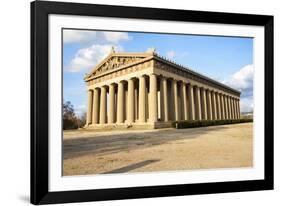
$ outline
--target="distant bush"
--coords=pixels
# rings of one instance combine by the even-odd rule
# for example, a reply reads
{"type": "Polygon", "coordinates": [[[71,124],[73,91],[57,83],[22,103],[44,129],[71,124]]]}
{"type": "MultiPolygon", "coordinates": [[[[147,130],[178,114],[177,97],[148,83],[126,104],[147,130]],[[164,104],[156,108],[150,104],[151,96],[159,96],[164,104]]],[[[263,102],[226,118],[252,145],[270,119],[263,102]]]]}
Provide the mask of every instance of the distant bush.
{"type": "Polygon", "coordinates": [[[253,119],[229,119],[225,120],[189,120],[179,121],[175,121],[172,123],[173,127],[178,129],[187,128],[191,128],[202,127],[218,125],[230,124],[243,123],[249,122],[253,122],[253,119]]]}

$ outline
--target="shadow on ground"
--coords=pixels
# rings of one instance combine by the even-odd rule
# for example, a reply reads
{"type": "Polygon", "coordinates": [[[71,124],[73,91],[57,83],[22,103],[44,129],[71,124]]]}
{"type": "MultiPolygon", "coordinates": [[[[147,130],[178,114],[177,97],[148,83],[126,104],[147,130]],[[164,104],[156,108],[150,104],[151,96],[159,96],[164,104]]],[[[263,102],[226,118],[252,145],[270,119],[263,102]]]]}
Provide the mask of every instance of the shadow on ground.
{"type": "Polygon", "coordinates": [[[143,167],[147,165],[152,164],[156,162],[158,162],[161,160],[159,159],[153,159],[151,160],[147,160],[140,162],[132,164],[116,169],[103,173],[101,174],[106,174],[119,173],[123,173],[128,172],[135,169],[143,167]]]}
{"type": "Polygon", "coordinates": [[[183,140],[197,138],[206,133],[213,131],[216,131],[227,128],[223,126],[213,126],[215,127],[210,127],[187,129],[182,129],[178,130],[176,129],[147,131],[141,132],[118,133],[107,134],[98,133],[97,131],[97,136],[94,132],[92,137],[83,137],[71,139],[64,139],[63,144],[63,155],[64,159],[68,159],[90,154],[98,156],[100,155],[111,154],[123,151],[127,151],[137,149],[146,148],[157,145],[165,144],[171,141],[179,140],[183,140]]]}

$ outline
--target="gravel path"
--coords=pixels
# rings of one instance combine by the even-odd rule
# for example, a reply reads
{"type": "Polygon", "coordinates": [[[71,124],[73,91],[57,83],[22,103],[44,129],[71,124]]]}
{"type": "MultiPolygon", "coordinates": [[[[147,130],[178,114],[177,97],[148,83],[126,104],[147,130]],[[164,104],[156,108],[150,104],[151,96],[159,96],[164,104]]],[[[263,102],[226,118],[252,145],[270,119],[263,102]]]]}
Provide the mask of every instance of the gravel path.
{"type": "Polygon", "coordinates": [[[253,138],[252,127],[252,123],[238,124],[189,129],[178,129],[145,130],[101,131],[102,132],[68,131],[64,132],[63,151],[64,155],[63,168],[63,175],[70,175],[97,174],[104,173],[143,172],[158,171],[184,170],[191,169],[229,168],[238,167],[252,167],[252,144],[253,138]]]}

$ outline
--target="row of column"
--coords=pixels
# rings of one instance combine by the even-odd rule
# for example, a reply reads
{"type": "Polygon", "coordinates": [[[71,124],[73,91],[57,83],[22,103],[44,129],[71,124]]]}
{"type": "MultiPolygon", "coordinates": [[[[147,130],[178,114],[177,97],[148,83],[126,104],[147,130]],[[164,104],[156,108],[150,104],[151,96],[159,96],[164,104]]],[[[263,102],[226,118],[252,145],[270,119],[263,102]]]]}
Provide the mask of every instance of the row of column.
{"type": "Polygon", "coordinates": [[[148,120],[152,122],[157,122],[157,78],[155,74],[151,74],[148,81],[146,76],[142,76],[138,78],[133,78],[127,81],[122,81],[108,85],[93,89],[88,91],[88,105],[87,120],[87,124],[124,123],[132,123],[137,121],[140,122],[147,122],[148,120]],[[138,82],[138,88],[136,88],[136,79],[138,82]],[[149,81],[149,88],[147,86],[149,81]],[[150,94],[148,96],[148,89],[150,94]],[[148,111],[148,106],[149,108],[149,114],[148,111]],[[150,102],[149,107],[148,102],[150,102]]]}
{"type": "Polygon", "coordinates": [[[160,85],[160,93],[162,97],[161,102],[160,101],[162,107],[161,112],[164,114],[161,114],[161,120],[167,121],[170,120],[200,120],[233,119],[240,119],[240,113],[239,98],[235,98],[229,95],[226,95],[203,87],[199,87],[195,85],[188,84],[181,81],[173,80],[171,82],[171,88],[170,93],[167,89],[167,79],[162,77],[160,85]],[[171,98],[169,102],[167,97],[169,94],[171,98]],[[166,106],[170,104],[170,107],[166,106]],[[170,112],[168,111],[170,108],[170,112]]]}
{"type": "Polygon", "coordinates": [[[166,78],[162,76],[157,76],[153,73],[148,76],[144,75],[137,78],[133,78],[126,81],[122,81],[90,90],[88,92],[88,101],[87,124],[99,124],[126,123],[141,122],[139,123],[161,121],[166,122],[176,120],[199,120],[204,119],[208,120],[223,119],[236,119],[240,118],[239,98],[237,98],[210,90],[206,88],[195,85],[188,84],[184,82],[166,78]]]}

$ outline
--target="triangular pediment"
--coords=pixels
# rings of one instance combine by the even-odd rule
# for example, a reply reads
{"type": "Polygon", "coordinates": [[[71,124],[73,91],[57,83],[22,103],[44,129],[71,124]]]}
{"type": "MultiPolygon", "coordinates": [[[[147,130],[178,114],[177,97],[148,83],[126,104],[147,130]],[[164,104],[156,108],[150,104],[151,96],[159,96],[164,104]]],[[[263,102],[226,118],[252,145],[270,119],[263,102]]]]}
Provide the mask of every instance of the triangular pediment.
{"type": "Polygon", "coordinates": [[[86,79],[101,75],[101,74],[106,73],[112,70],[118,69],[120,67],[134,63],[140,61],[145,58],[151,55],[152,54],[146,53],[111,53],[111,54],[98,64],[86,77],[86,79]]]}

